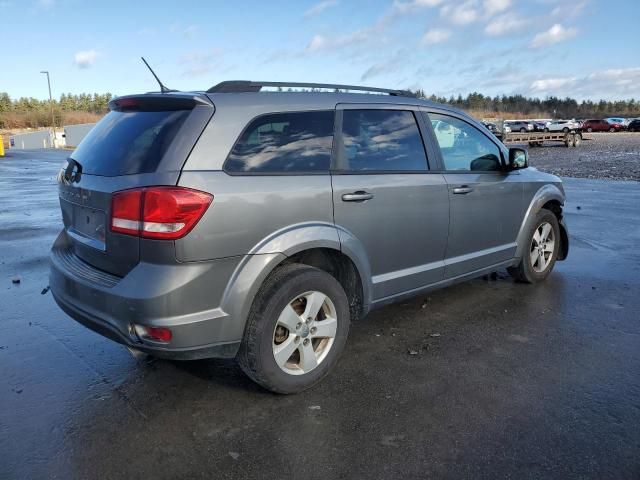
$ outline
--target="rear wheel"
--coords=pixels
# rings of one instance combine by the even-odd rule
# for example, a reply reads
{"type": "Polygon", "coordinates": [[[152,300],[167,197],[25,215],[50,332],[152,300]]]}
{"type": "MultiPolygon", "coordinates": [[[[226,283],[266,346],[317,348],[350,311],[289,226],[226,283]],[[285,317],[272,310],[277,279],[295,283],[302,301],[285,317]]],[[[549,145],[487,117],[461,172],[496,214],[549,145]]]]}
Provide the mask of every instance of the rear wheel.
{"type": "Polygon", "coordinates": [[[560,234],[558,221],[554,213],[543,208],[537,215],[533,226],[529,232],[527,245],[519,262],[516,266],[508,268],[509,273],[517,281],[527,283],[535,283],[544,280],[552,270],[556,261],[560,247],[560,234]]]}
{"type": "Polygon", "coordinates": [[[544,130],[544,132],[549,132],[549,128],[545,127],[544,130]]]}
{"type": "Polygon", "coordinates": [[[267,279],[257,295],[249,315],[246,331],[238,355],[238,360],[243,371],[253,380],[265,388],[277,393],[297,393],[313,386],[326,376],[337,361],[346,343],[350,320],[348,299],[340,283],[327,273],[319,269],[299,264],[291,264],[280,268],[267,279]]]}
{"type": "Polygon", "coordinates": [[[587,130],[588,133],[592,133],[593,131],[593,130],[590,126],[587,130]]]}
{"type": "Polygon", "coordinates": [[[565,127],[564,127],[562,131],[565,133],[568,133],[570,131],[569,128],[565,127]]]}
{"type": "Polygon", "coordinates": [[[518,130],[522,133],[526,133],[526,129],[523,127],[518,130]]]}
{"type": "Polygon", "coordinates": [[[614,133],[615,132],[615,128],[611,127],[609,130],[610,133],[614,133]]]}

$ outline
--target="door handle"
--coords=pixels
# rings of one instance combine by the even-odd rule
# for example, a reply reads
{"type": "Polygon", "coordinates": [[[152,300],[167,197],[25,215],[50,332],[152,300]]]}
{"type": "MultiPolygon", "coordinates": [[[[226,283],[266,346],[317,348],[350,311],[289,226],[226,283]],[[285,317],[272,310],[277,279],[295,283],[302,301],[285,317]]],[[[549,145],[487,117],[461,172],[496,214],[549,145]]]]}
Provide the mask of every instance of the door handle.
{"type": "Polygon", "coordinates": [[[365,191],[355,191],[357,192],[342,194],[342,200],[346,202],[363,202],[369,200],[373,198],[373,194],[369,193],[365,191]]]}
{"type": "Polygon", "coordinates": [[[467,194],[472,192],[473,190],[474,189],[466,185],[462,185],[462,186],[454,188],[452,189],[453,194],[467,194]]]}

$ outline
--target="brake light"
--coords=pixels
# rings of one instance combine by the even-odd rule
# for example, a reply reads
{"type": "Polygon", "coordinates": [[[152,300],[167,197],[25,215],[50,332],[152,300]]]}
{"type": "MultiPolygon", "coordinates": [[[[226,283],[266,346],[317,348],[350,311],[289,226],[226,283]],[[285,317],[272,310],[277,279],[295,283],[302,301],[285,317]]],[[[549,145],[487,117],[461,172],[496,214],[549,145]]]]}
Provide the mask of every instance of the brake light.
{"type": "Polygon", "coordinates": [[[111,230],[118,233],[156,239],[167,239],[172,240],[181,238],[191,231],[206,211],[213,200],[213,195],[208,193],[181,187],[158,186],[127,190],[114,193],[112,197],[111,220],[111,230]]]}

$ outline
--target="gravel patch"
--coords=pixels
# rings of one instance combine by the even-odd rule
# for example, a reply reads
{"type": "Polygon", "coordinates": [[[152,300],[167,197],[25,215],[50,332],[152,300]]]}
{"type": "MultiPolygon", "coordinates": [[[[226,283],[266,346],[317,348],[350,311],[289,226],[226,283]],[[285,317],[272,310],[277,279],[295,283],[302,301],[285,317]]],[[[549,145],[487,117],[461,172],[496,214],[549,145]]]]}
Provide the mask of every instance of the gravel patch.
{"type": "Polygon", "coordinates": [[[541,147],[529,148],[530,165],[543,171],[566,177],[640,181],[640,133],[584,133],[582,144],[576,148],[566,148],[563,143],[553,142],[546,143],[541,147]]]}

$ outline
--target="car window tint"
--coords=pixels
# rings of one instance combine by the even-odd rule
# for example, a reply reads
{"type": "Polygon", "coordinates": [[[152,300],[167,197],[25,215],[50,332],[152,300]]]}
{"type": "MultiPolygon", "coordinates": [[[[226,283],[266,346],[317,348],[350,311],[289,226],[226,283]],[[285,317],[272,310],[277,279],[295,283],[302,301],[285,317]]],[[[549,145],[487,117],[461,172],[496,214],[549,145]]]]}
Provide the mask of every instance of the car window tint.
{"type": "Polygon", "coordinates": [[[341,170],[364,171],[427,171],[427,160],[421,135],[413,112],[405,110],[344,110],[342,130],[343,148],[337,168],[341,170]]]}
{"type": "Polygon", "coordinates": [[[155,172],[159,166],[161,159],[168,150],[190,112],[186,109],[177,111],[141,111],[129,112],[111,111],[86,135],[70,157],[82,165],[83,173],[104,176],[114,176],[155,172]]]}
{"type": "Polygon", "coordinates": [[[329,172],[331,153],[333,139],[334,111],[315,111],[313,112],[289,112],[264,115],[253,120],[235,144],[225,164],[225,171],[252,173],[300,173],[329,172]]]}
{"type": "Polygon", "coordinates": [[[500,152],[498,146],[479,130],[473,126],[463,121],[453,117],[437,114],[429,114],[433,128],[443,159],[445,170],[480,171],[495,171],[501,169],[500,152]]]}

